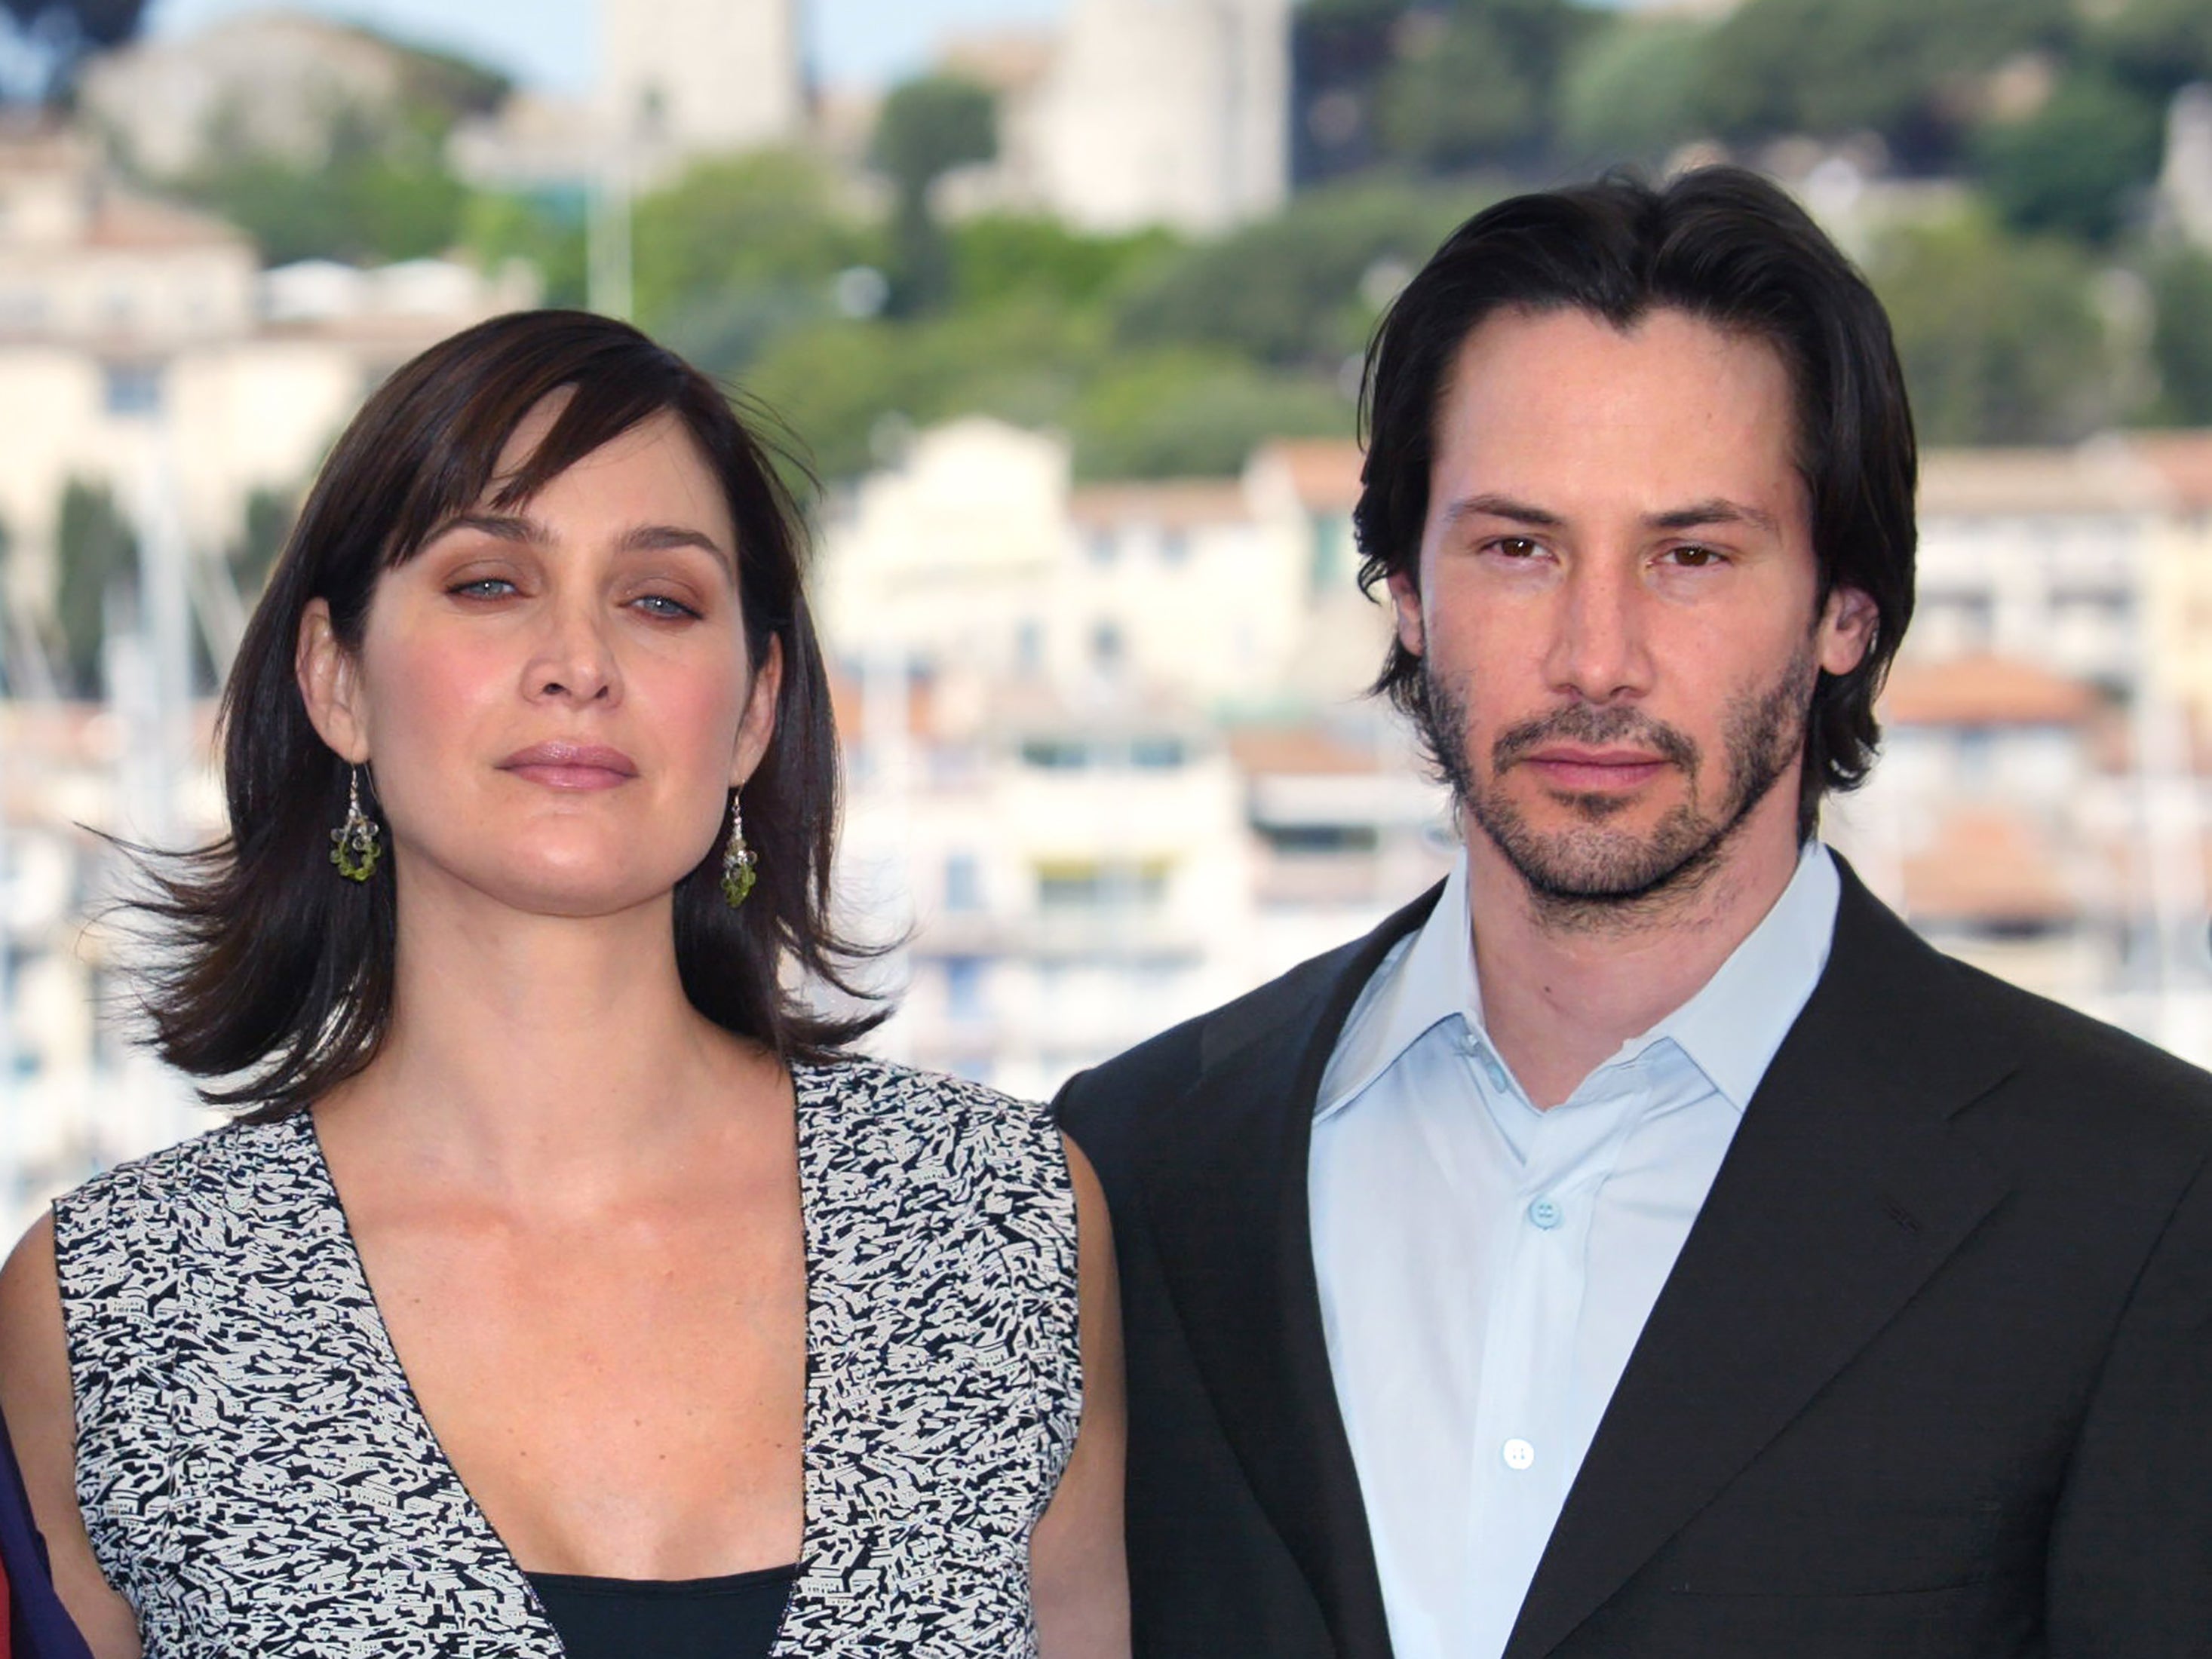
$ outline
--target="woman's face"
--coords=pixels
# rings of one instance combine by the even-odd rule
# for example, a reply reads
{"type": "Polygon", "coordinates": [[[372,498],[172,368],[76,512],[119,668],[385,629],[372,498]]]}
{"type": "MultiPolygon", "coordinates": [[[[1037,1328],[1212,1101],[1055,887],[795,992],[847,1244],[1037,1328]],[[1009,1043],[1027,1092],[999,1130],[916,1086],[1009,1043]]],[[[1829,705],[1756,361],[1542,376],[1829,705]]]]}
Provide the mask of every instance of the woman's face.
{"type": "Polygon", "coordinates": [[[730,788],[750,776],[771,735],[781,659],[749,662],[738,591],[735,535],[725,494],[685,428],[664,411],[582,459],[525,504],[501,510],[489,503],[550,428],[562,405],[557,393],[525,419],[507,446],[485,500],[436,533],[415,557],[378,579],[357,654],[342,649],[319,599],[302,620],[300,682],[319,731],[342,757],[372,767],[380,816],[411,895],[439,887],[471,890],[533,913],[608,915],[661,899],[714,844],[730,788]]]}

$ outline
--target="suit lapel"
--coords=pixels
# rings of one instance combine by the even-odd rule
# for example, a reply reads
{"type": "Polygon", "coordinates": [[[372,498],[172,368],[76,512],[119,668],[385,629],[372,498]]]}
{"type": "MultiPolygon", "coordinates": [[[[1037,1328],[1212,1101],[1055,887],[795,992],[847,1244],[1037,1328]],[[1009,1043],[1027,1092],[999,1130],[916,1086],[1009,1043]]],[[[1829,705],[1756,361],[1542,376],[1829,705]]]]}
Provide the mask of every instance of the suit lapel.
{"type": "Polygon", "coordinates": [[[1200,1076],[1188,1097],[1168,1105],[1167,1126],[1146,1176],[1146,1209],[1175,1306],[1227,1437],[1261,1502],[1314,1588],[1342,1659],[1389,1659],[1387,1625],[1355,1469],[1330,1374],[1312,1255],[1307,1196],[1311,1121],[1322,1075],[1352,1005],[1392,943],[1419,924],[1435,902],[1432,891],[1359,942],[1216,1017],[1205,1033],[1200,1076]]]}
{"type": "Polygon", "coordinates": [[[1820,982],[1768,1070],[1632,1357],[1554,1530],[1506,1651],[1506,1659],[1534,1659],[1552,1651],[1750,1462],[1893,1315],[2003,1195],[2003,1182],[1948,1138],[1948,1115],[1996,1084],[2009,1068],[2003,1056],[1974,1049],[1972,1035],[1944,1023],[1955,1006],[1955,971],[1868,894],[1846,867],[1834,945],[1820,982]]]}

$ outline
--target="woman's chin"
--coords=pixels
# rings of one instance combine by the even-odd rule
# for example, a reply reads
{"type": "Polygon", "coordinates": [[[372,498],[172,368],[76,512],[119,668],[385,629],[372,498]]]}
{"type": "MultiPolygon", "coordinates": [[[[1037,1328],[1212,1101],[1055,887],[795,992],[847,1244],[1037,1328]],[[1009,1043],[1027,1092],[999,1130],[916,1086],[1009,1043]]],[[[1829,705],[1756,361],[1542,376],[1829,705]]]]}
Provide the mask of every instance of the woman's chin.
{"type": "Polygon", "coordinates": [[[523,916],[589,920],[625,916],[669,905],[675,885],[685,871],[642,872],[634,869],[608,869],[605,865],[546,863],[522,869],[508,865],[465,883],[487,901],[523,916]]]}

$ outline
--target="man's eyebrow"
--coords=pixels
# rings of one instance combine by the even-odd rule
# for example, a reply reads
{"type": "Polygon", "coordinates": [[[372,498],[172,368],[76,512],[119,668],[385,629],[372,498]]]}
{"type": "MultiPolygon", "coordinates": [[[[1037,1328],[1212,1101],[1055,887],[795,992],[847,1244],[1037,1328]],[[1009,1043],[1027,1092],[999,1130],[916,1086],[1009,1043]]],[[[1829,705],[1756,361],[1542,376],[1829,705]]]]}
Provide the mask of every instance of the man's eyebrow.
{"type": "Polygon", "coordinates": [[[1540,528],[1559,528],[1565,521],[1559,515],[1540,507],[1498,494],[1483,494],[1456,500],[1445,508],[1442,516],[1443,524],[1450,528],[1476,516],[1497,518],[1540,528]]]}
{"type": "Polygon", "coordinates": [[[1650,516],[1647,520],[1654,528],[1665,531],[1686,531],[1709,525],[1746,524],[1770,534],[1778,533],[1778,525],[1773,515],[1761,508],[1723,498],[1711,498],[1650,516]]]}

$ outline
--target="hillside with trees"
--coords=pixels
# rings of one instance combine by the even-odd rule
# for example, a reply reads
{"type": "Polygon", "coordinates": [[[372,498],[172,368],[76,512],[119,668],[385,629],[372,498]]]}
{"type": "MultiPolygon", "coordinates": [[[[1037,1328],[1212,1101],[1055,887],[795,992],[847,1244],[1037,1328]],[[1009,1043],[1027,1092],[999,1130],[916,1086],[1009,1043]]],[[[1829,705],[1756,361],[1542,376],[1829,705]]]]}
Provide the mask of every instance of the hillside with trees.
{"type": "MultiPolygon", "coordinates": [[[[871,184],[817,155],[772,151],[705,161],[638,198],[632,217],[635,304],[640,323],[784,414],[832,479],[894,454],[905,431],[968,411],[1066,430],[1086,477],[1227,471],[1267,435],[1350,433],[1360,353],[1382,307],[1451,225],[1500,194],[1626,164],[1656,173],[1686,159],[1723,156],[1770,169],[1816,198],[1820,179],[1841,178],[1851,246],[1891,307],[1926,441],[1944,444],[2068,442],[2112,425],[2212,423],[2212,255],[2160,223],[2153,208],[2171,100],[2180,87],[2212,79],[2212,6],[2197,0],[1745,0],[1729,10],[1645,14],[1548,0],[1306,0],[1295,15],[1294,198],[1279,214],[1218,238],[1085,234],[1044,218],[945,214],[942,181],[994,155],[997,118],[986,88],[941,74],[892,90],[862,160],[871,184]]],[[[372,262],[456,248],[481,261],[532,260],[554,304],[586,300],[583,192],[504,193],[467,187],[445,161],[453,126],[506,95],[498,78],[440,54],[409,52],[401,94],[380,109],[334,109],[323,153],[304,161],[233,144],[188,176],[163,182],[249,228],[272,261],[319,256],[372,262]]]]}

